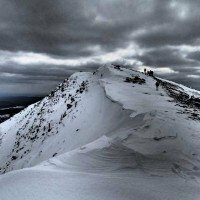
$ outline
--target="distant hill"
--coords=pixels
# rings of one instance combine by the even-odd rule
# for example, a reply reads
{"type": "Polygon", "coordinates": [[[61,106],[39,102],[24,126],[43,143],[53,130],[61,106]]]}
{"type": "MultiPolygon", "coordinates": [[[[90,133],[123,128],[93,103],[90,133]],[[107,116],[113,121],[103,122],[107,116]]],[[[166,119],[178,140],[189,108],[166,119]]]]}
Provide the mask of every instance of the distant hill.
{"type": "Polygon", "coordinates": [[[19,96],[21,97],[1,97],[0,100],[0,122],[1,124],[4,120],[5,121],[25,108],[29,105],[30,105],[36,102],[41,100],[44,97],[23,97],[19,96]]]}

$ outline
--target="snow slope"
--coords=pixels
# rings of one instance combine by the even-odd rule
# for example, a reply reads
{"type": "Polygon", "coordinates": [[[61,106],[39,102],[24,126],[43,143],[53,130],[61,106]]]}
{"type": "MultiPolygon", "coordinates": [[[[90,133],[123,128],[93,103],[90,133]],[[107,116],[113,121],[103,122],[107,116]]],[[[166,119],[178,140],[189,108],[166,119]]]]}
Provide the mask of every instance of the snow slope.
{"type": "Polygon", "coordinates": [[[127,115],[127,111],[123,111],[120,106],[111,102],[104,94],[104,90],[98,83],[98,79],[90,73],[76,73],[67,81],[59,86],[55,92],[41,101],[30,106],[4,123],[0,125],[1,142],[0,147],[0,169],[2,173],[15,169],[32,166],[51,157],[76,148],[88,143],[113,130],[118,128],[125,122],[131,121],[130,120],[127,115]],[[112,112],[108,112],[111,108],[112,112]]]}
{"type": "MultiPolygon", "coordinates": [[[[157,199],[168,200],[196,200],[200,199],[200,137],[199,108],[194,106],[188,106],[169,97],[165,88],[160,87],[158,92],[155,88],[155,80],[151,77],[130,69],[116,67],[111,65],[100,68],[95,74],[87,73],[76,73],[67,81],[60,85],[54,93],[40,102],[29,107],[9,120],[0,125],[1,136],[0,157],[1,172],[13,171],[0,176],[0,199],[24,199],[28,200],[37,199],[79,199],[83,200],[94,199],[122,199],[153,200],[157,199]],[[145,80],[144,84],[125,82],[126,78],[137,76],[145,80]]],[[[191,96],[192,90],[180,85],[179,90],[183,91],[191,96]]],[[[199,91],[194,91],[197,96],[199,91]]]]}

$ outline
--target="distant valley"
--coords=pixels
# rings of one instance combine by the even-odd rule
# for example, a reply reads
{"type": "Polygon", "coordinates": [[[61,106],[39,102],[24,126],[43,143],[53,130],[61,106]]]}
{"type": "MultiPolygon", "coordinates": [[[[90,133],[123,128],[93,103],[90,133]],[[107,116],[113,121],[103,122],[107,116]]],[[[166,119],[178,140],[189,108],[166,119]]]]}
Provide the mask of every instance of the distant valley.
{"type": "Polygon", "coordinates": [[[44,97],[28,97],[20,96],[18,97],[1,97],[0,100],[0,123],[4,122],[5,121],[25,108],[29,105],[41,100],[44,97]]]}

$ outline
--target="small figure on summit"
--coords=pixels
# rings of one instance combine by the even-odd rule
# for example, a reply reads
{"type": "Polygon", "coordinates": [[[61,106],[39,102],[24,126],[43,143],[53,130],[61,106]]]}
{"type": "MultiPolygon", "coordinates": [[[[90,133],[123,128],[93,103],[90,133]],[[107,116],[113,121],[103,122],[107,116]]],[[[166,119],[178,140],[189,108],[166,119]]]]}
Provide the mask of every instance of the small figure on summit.
{"type": "Polygon", "coordinates": [[[152,77],[154,76],[154,72],[151,70],[150,69],[149,76],[153,76],[152,77]]]}
{"type": "Polygon", "coordinates": [[[156,90],[158,90],[160,83],[158,81],[154,84],[156,85],[156,90]]]}
{"type": "Polygon", "coordinates": [[[145,73],[145,76],[147,71],[145,67],[144,69],[144,75],[145,73]]]}

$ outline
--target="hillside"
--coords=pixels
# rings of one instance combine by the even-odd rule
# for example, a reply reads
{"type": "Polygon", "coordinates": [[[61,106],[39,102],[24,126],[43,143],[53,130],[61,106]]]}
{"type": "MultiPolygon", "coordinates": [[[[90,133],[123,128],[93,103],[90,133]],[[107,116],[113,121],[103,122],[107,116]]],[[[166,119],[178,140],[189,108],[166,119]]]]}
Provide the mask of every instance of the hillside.
{"type": "Polygon", "coordinates": [[[41,101],[30,106],[13,117],[0,125],[0,172],[6,174],[0,176],[0,197],[5,200],[10,199],[30,200],[35,199],[79,199],[83,200],[94,199],[122,199],[153,200],[157,199],[168,200],[186,200],[191,199],[196,200],[200,198],[200,110],[199,104],[200,92],[166,80],[154,78],[133,70],[111,65],[99,68],[95,73],[84,72],[76,73],[66,80],[41,101]],[[155,87],[156,80],[161,83],[158,92],[155,87]]]}

